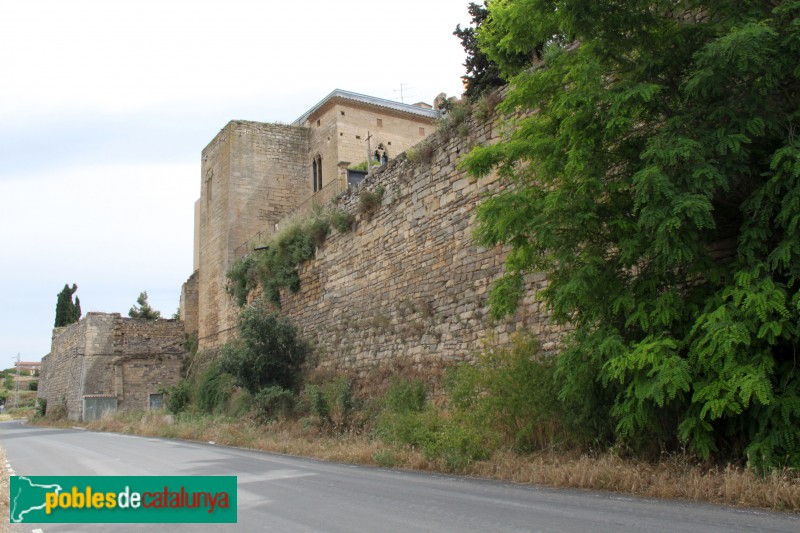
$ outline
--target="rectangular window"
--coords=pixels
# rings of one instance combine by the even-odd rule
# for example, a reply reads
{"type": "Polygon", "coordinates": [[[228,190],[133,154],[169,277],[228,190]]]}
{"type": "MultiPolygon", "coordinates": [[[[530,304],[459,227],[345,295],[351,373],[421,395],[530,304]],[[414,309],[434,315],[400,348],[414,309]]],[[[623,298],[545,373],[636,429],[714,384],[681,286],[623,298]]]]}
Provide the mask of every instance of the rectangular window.
{"type": "Polygon", "coordinates": [[[378,127],[382,127],[383,123],[382,124],[382,120],[381,118],[377,118],[377,125],[378,127]]]}
{"type": "Polygon", "coordinates": [[[160,409],[163,405],[163,394],[150,394],[149,399],[150,409],[160,409]]]}
{"type": "Polygon", "coordinates": [[[425,129],[423,127],[419,127],[419,135],[421,136],[425,136],[425,129]]]}

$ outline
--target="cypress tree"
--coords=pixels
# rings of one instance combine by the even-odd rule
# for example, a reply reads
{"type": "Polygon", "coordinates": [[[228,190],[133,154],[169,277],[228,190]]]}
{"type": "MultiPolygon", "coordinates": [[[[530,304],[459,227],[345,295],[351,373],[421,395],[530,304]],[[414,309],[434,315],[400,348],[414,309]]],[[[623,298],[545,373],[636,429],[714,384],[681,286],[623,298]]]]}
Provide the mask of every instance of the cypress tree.
{"type": "Polygon", "coordinates": [[[73,296],[78,287],[74,283],[70,289],[69,284],[65,284],[64,289],[57,295],[57,299],[55,323],[55,327],[62,327],[79,321],[81,314],[80,302],[78,298],[73,302],[73,296]]]}

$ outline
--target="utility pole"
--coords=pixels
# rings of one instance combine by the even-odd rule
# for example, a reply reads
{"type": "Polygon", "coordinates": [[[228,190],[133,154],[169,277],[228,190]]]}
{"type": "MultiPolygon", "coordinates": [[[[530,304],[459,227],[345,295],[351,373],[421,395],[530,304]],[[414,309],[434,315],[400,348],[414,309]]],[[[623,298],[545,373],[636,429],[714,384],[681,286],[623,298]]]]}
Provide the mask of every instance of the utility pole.
{"type": "Polygon", "coordinates": [[[14,407],[16,408],[18,405],[19,390],[20,374],[20,355],[18,352],[16,359],[16,391],[14,401],[14,407]]]}

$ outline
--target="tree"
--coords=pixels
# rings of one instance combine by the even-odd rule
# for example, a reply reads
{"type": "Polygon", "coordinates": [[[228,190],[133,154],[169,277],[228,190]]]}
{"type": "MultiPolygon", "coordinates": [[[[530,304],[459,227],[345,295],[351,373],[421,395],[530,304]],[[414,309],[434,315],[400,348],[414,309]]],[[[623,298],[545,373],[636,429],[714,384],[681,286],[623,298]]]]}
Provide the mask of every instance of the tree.
{"type": "Polygon", "coordinates": [[[128,314],[130,318],[141,318],[149,320],[154,320],[159,319],[161,315],[160,312],[155,310],[149,305],[147,291],[142,291],[137,299],[137,305],[132,306],[128,314]]]}
{"type": "Polygon", "coordinates": [[[492,289],[490,301],[495,316],[513,312],[525,289],[524,274],[537,270],[548,273],[550,284],[542,293],[556,321],[574,326],[557,364],[564,380],[560,398],[597,426],[599,436],[613,422],[614,439],[640,451],[674,449],[684,442],[701,457],[746,460],[753,466],[800,465],[800,382],[796,359],[800,302],[800,119],[800,1],[789,1],[653,0],[624,2],[520,0],[490,3],[490,16],[477,35],[481,48],[504,74],[517,68],[506,56],[545,41],[543,67],[516,75],[501,110],[535,110],[506,142],[475,149],[464,164],[476,176],[497,169],[510,188],[480,206],[477,238],[483,245],[509,245],[506,276],[492,289]]]}
{"type": "MultiPolygon", "coordinates": [[[[476,32],[486,20],[489,15],[485,0],[482,5],[471,2],[468,7],[468,11],[472,18],[472,26],[461,28],[460,23],[452,33],[459,38],[467,56],[464,64],[467,74],[462,77],[466,88],[465,94],[468,99],[473,101],[488,91],[506,84],[506,80],[502,77],[497,63],[489,59],[478,46],[476,32]]],[[[518,70],[530,63],[531,54],[522,52],[515,55],[515,60],[518,70]]]]}
{"type": "Polygon", "coordinates": [[[299,383],[301,367],[309,351],[309,346],[300,336],[293,324],[284,316],[271,310],[267,304],[259,300],[254,304],[248,305],[240,314],[238,326],[240,337],[239,341],[224,345],[221,351],[220,362],[220,370],[233,375],[240,386],[255,394],[265,387],[278,386],[288,390],[294,390],[299,383]]]}
{"type": "Polygon", "coordinates": [[[70,289],[69,284],[65,284],[64,289],[57,295],[57,299],[55,323],[55,327],[62,327],[79,321],[81,315],[80,300],[76,296],[73,303],[73,295],[77,290],[78,286],[74,283],[70,289]]]}

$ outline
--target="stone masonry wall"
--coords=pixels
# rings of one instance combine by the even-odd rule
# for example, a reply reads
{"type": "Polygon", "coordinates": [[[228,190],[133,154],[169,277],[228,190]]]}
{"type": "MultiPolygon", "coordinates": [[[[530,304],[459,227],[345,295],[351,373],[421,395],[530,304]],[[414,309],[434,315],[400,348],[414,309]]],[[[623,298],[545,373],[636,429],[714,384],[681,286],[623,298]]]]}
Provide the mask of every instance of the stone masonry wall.
{"type": "Polygon", "coordinates": [[[63,403],[66,407],[71,419],[76,419],[81,410],[81,402],[82,364],[84,360],[86,344],[86,337],[85,332],[87,324],[94,319],[94,313],[88,313],[81,322],[54,329],[51,344],[51,351],[42,361],[37,397],[47,401],[48,410],[52,410],[63,403]]]}
{"type": "Polygon", "coordinates": [[[184,324],[178,320],[154,320],[122,318],[119,314],[89,313],[79,323],[54,330],[51,352],[43,361],[39,389],[36,397],[46,399],[49,411],[64,402],[69,419],[81,419],[84,395],[112,395],[117,397],[119,410],[147,408],[150,394],[158,393],[162,387],[177,383],[180,379],[180,366],[184,356],[184,324]]]}
{"type": "Polygon", "coordinates": [[[297,294],[283,293],[282,310],[316,343],[322,367],[363,370],[396,359],[407,359],[423,366],[426,362],[468,359],[485,345],[508,345],[517,331],[523,330],[538,336],[542,349],[553,350],[560,337],[559,329],[549,324],[543,304],[535,300],[535,292],[546,283],[543,275],[530,275],[527,280],[529,291],[516,315],[497,324],[488,318],[487,298],[491,283],[503,273],[506,252],[500,248],[487,249],[477,246],[472,237],[475,226],[475,208],[485,196],[502,189],[495,174],[475,180],[457,167],[458,158],[474,144],[495,142],[499,134],[494,120],[471,122],[466,139],[451,133],[438,133],[412,150],[412,157],[401,157],[372,173],[358,189],[351,191],[339,201],[339,206],[357,214],[360,192],[384,189],[382,205],[372,218],[359,214],[354,232],[339,234],[334,231],[314,257],[301,267],[301,289],[297,294]]]}
{"type": "Polygon", "coordinates": [[[180,303],[180,318],[184,325],[186,334],[197,336],[199,327],[199,305],[198,301],[199,283],[199,271],[196,270],[183,285],[181,290],[180,303]]]}
{"type": "Polygon", "coordinates": [[[186,352],[183,345],[184,333],[184,326],[179,320],[167,320],[121,319],[115,337],[115,352],[114,365],[115,391],[119,401],[118,406],[119,410],[147,409],[149,405],[149,395],[159,393],[164,388],[178,383],[180,379],[180,368],[186,352]]]}
{"type": "Polygon", "coordinates": [[[200,348],[214,347],[225,341],[233,333],[236,311],[224,290],[227,272],[239,246],[258,232],[267,229],[263,238],[268,239],[270,229],[305,199],[310,175],[308,155],[308,128],[232,120],[202,152],[199,240],[199,255],[198,306],[203,312],[198,324],[200,348]]]}

